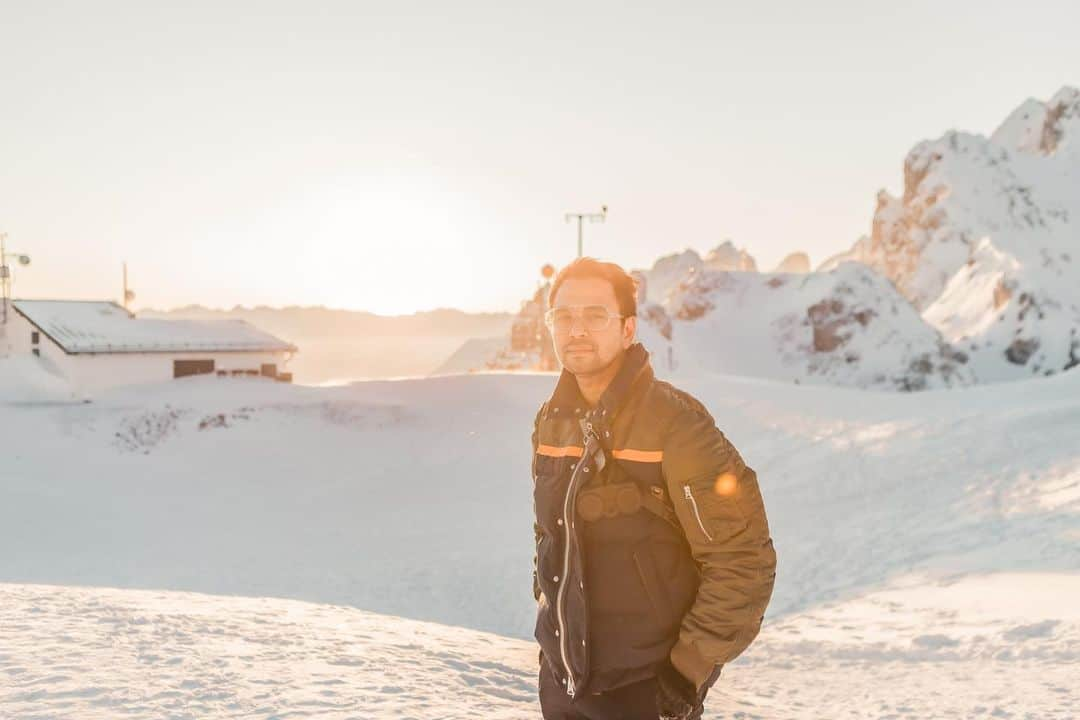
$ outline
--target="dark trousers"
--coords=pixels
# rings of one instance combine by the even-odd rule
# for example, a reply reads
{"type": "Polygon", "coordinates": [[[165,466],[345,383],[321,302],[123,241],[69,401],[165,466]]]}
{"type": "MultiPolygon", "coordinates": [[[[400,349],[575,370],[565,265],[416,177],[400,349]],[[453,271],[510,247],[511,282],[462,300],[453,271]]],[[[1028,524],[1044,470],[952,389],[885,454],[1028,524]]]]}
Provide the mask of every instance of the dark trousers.
{"type": "MultiPolygon", "coordinates": [[[[539,697],[544,720],[658,720],[658,712],[656,708],[656,678],[650,678],[600,694],[588,692],[580,695],[572,701],[565,688],[553,675],[546,661],[541,660],[539,679],[539,697]]],[[[690,720],[699,720],[703,711],[703,701],[695,708],[690,720]]]]}

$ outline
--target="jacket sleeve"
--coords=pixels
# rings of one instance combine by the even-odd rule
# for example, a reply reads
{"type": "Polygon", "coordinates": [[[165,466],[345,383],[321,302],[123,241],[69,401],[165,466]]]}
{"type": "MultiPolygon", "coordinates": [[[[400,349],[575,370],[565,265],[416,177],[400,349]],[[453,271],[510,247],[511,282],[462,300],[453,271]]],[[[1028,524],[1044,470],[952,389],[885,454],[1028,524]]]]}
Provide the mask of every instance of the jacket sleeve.
{"type": "Polygon", "coordinates": [[[721,668],[742,653],[757,635],[774,586],[776,558],[756,475],[717,427],[711,415],[702,407],[686,408],[677,415],[665,437],[662,466],[669,492],[692,553],[702,573],[696,600],[682,620],[678,638],[670,654],[671,664],[700,689],[715,682],[721,668]]]}
{"type": "MultiPolygon", "coordinates": [[[[534,553],[532,575],[534,599],[539,602],[541,592],[538,580],[537,552],[542,534],[540,526],[534,519],[534,553]]],[[[535,485],[536,479],[536,461],[538,445],[539,422],[545,406],[543,404],[535,416],[532,437],[532,456],[531,460],[532,474],[532,480],[535,485]]],[[[535,501],[534,496],[534,518],[536,514],[535,501]]]]}

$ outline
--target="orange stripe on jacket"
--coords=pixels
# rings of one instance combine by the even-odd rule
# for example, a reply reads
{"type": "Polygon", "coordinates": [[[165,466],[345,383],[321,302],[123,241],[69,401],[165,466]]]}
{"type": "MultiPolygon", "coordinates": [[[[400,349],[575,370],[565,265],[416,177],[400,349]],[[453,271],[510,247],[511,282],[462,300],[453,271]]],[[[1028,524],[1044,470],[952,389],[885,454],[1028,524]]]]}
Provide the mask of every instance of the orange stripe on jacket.
{"type": "Polygon", "coordinates": [[[537,454],[553,457],[567,457],[565,456],[581,457],[584,451],[584,447],[572,446],[562,446],[562,447],[539,444],[537,448],[537,454]]]}
{"type": "Polygon", "coordinates": [[[661,462],[663,457],[663,450],[652,451],[631,449],[622,449],[620,450],[613,450],[612,454],[614,458],[638,462],[650,462],[654,463],[661,462]]]}

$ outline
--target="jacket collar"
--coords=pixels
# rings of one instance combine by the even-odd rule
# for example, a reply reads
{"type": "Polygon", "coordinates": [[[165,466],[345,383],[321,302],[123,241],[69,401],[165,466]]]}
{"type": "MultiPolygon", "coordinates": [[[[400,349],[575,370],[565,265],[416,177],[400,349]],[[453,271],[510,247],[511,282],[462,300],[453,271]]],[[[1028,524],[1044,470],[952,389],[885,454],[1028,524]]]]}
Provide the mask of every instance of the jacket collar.
{"type": "Polygon", "coordinates": [[[630,391],[639,380],[652,378],[653,374],[648,353],[640,342],[632,344],[627,350],[623,363],[618,372],[601,396],[596,407],[589,409],[579,389],[575,376],[564,368],[561,373],[555,389],[548,403],[548,413],[556,412],[563,417],[590,417],[607,422],[611,421],[630,395],[630,391]]]}

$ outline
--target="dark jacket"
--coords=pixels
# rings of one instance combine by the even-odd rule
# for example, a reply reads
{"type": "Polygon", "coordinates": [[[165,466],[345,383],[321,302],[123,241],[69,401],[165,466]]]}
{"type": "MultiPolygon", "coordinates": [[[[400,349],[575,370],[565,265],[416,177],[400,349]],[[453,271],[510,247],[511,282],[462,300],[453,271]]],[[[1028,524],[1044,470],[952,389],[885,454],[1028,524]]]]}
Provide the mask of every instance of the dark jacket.
{"type": "Polygon", "coordinates": [[[648,677],[665,657],[700,689],[715,681],[722,665],[737,657],[756,636],[773,589],[776,558],[755,473],[745,463],[700,402],[666,382],[655,379],[644,347],[637,343],[628,350],[623,365],[595,408],[587,408],[573,375],[564,369],[554,392],[536,415],[532,440],[536,547],[533,588],[538,607],[535,635],[554,674],[571,694],[609,690],[648,677]]]}

